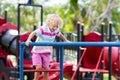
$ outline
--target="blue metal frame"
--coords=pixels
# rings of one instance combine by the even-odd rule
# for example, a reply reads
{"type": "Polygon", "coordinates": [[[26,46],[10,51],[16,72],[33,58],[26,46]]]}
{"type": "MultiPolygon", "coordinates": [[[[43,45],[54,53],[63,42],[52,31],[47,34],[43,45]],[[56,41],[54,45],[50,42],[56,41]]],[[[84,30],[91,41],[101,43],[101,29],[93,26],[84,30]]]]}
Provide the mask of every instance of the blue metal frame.
{"type": "MultiPolygon", "coordinates": [[[[62,47],[67,46],[102,46],[100,47],[104,46],[107,46],[112,47],[113,46],[120,47],[120,42],[40,42],[42,43],[34,42],[30,42],[30,46],[59,46],[60,48],[60,80],[63,80],[63,52],[64,48],[62,47]]],[[[23,77],[24,77],[23,70],[23,46],[25,46],[25,42],[21,42],[23,43],[20,43],[20,63],[19,61],[20,65],[20,70],[19,68],[20,72],[19,71],[20,74],[20,80],[24,80],[23,77]]]]}

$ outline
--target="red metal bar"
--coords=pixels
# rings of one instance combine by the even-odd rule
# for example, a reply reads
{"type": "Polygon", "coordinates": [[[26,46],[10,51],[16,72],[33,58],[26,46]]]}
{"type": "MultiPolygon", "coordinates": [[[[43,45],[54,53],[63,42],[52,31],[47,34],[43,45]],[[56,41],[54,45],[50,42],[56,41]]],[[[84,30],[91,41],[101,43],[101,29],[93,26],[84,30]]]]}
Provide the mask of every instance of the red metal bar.
{"type": "Polygon", "coordinates": [[[59,72],[61,70],[59,69],[51,69],[47,70],[24,70],[24,72],[59,72]]]}
{"type": "Polygon", "coordinates": [[[84,68],[80,68],[80,72],[84,73],[85,72],[92,72],[96,71],[99,72],[108,73],[108,70],[98,69],[90,69],[86,68],[88,69],[84,68]]]}
{"type": "MultiPolygon", "coordinates": [[[[77,70],[78,70],[80,65],[81,65],[82,60],[86,51],[86,48],[85,48],[83,53],[81,57],[77,66],[77,68],[73,74],[71,80],[74,80],[75,74],[76,76],[77,70]]],[[[80,49],[81,49],[81,48],[80,47],[80,49]]]]}
{"type": "Polygon", "coordinates": [[[93,80],[94,80],[95,76],[99,66],[101,58],[102,58],[103,52],[103,48],[100,55],[100,56],[96,65],[96,69],[95,67],[96,71],[95,69],[92,79],[93,80]]]}

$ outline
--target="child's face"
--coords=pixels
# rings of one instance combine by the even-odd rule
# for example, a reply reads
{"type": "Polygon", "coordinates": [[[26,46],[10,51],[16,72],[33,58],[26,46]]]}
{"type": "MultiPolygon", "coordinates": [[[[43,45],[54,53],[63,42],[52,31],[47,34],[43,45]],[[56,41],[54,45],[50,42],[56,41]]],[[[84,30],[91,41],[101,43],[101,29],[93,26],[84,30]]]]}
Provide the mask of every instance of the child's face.
{"type": "Polygon", "coordinates": [[[58,28],[58,26],[56,25],[52,25],[54,26],[50,26],[49,28],[51,32],[53,32],[57,30],[58,28]]]}

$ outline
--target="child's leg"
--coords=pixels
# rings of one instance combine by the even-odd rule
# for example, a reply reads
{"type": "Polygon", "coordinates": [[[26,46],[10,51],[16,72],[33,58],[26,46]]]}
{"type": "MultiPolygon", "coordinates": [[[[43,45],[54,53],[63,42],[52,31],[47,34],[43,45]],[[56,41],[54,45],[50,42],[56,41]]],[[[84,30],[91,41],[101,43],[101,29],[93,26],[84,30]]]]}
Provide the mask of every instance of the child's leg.
{"type": "MultiPolygon", "coordinates": [[[[48,70],[49,68],[50,57],[50,53],[45,53],[47,54],[42,55],[43,63],[43,69],[48,70]]],[[[49,77],[49,72],[44,72],[44,80],[49,80],[48,75],[49,77]]]]}
{"type": "MultiPolygon", "coordinates": [[[[38,80],[39,78],[40,72],[35,72],[34,75],[34,80],[38,80]]],[[[36,70],[41,70],[42,68],[42,66],[41,65],[37,65],[36,68],[36,70]]]]}
{"type": "MultiPolygon", "coordinates": [[[[48,75],[49,77],[49,72],[44,72],[44,80],[49,80],[48,75]]],[[[49,69],[44,69],[47,70],[49,69]]]]}
{"type": "MultiPolygon", "coordinates": [[[[41,64],[42,65],[41,59],[41,55],[39,54],[33,53],[32,58],[33,65],[37,65],[35,67],[36,70],[41,70],[42,68],[41,64]]],[[[34,80],[38,80],[39,78],[40,72],[34,72],[34,80]]]]}

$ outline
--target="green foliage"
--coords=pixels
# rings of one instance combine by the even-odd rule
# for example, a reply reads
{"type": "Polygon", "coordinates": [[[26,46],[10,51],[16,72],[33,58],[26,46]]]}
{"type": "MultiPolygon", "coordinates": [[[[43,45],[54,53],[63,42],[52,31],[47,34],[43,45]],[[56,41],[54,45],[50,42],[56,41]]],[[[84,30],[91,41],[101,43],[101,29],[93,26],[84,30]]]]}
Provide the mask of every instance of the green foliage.
{"type": "MultiPolygon", "coordinates": [[[[79,20],[85,24],[85,33],[89,33],[94,27],[94,24],[99,15],[107,8],[108,4],[107,0],[97,0],[95,1],[91,4],[90,1],[86,0],[69,0],[69,2],[64,5],[60,5],[46,6],[42,7],[44,8],[43,18],[45,18],[42,20],[45,20],[47,15],[50,13],[55,13],[59,14],[62,18],[64,22],[64,25],[62,29],[63,32],[71,32],[76,31],[76,25],[78,20],[79,20]],[[87,15],[88,11],[88,10],[91,5],[92,14],[92,19],[91,16],[87,15]],[[92,21],[94,22],[93,24],[92,21]]],[[[24,31],[29,31],[33,29],[33,24],[38,24],[39,21],[40,23],[40,8],[21,7],[21,14],[20,12],[21,18],[21,30],[24,31]]],[[[13,23],[17,25],[17,6],[6,2],[6,3],[3,4],[1,0],[0,2],[0,16],[4,17],[4,11],[7,10],[8,10],[8,21],[13,23]]],[[[120,27],[119,29],[120,21],[119,23],[120,14],[119,16],[120,11],[120,7],[119,6],[120,2],[118,1],[111,11],[111,15],[112,15],[111,19],[113,22],[113,26],[118,34],[120,33],[120,27]]],[[[103,21],[104,21],[106,25],[106,27],[108,23],[108,19],[106,17],[103,21]]],[[[34,0],[35,4],[40,4],[36,1],[38,0],[34,0]]],[[[96,30],[100,32],[100,27],[96,30]]],[[[41,25],[36,25],[39,26],[41,25]]],[[[49,0],[45,0],[47,1],[49,0]]],[[[107,30],[106,31],[107,33],[107,30]]]]}
{"type": "Polygon", "coordinates": [[[81,14],[82,18],[85,18],[85,16],[87,12],[86,13],[86,8],[84,8],[81,10],[81,14]]]}
{"type": "Polygon", "coordinates": [[[17,24],[16,20],[17,22],[17,9],[16,11],[15,6],[8,3],[5,4],[0,6],[1,10],[0,16],[4,17],[5,16],[4,13],[5,15],[5,10],[6,10],[8,14],[7,13],[8,19],[8,21],[13,23],[16,24],[17,24]]]}
{"type": "Polygon", "coordinates": [[[115,7],[112,11],[113,14],[116,14],[112,16],[112,20],[115,20],[113,22],[113,26],[118,34],[120,34],[120,27],[119,29],[120,25],[120,20],[119,22],[120,16],[120,8],[118,6],[116,9],[115,7]]]}
{"type": "Polygon", "coordinates": [[[32,7],[24,7],[22,8],[21,9],[21,14],[20,12],[21,21],[20,19],[21,25],[21,31],[32,31],[33,29],[33,25],[38,23],[40,19],[40,15],[35,13],[41,9],[37,9],[32,7]]]}
{"type": "Polygon", "coordinates": [[[47,15],[51,13],[55,13],[59,14],[62,18],[64,23],[64,25],[62,29],[63,32],[72,32],[74,29],[73,21],[75,17],[75,15],[73,14],[68,13],[71,11],[67,9],[67,10],[65,9],[69,6],[64,5],[66,6],[60,6],[58,7],[54,6],[44,7],[44,21],[46,19],[46,15],[47,15]]]}

